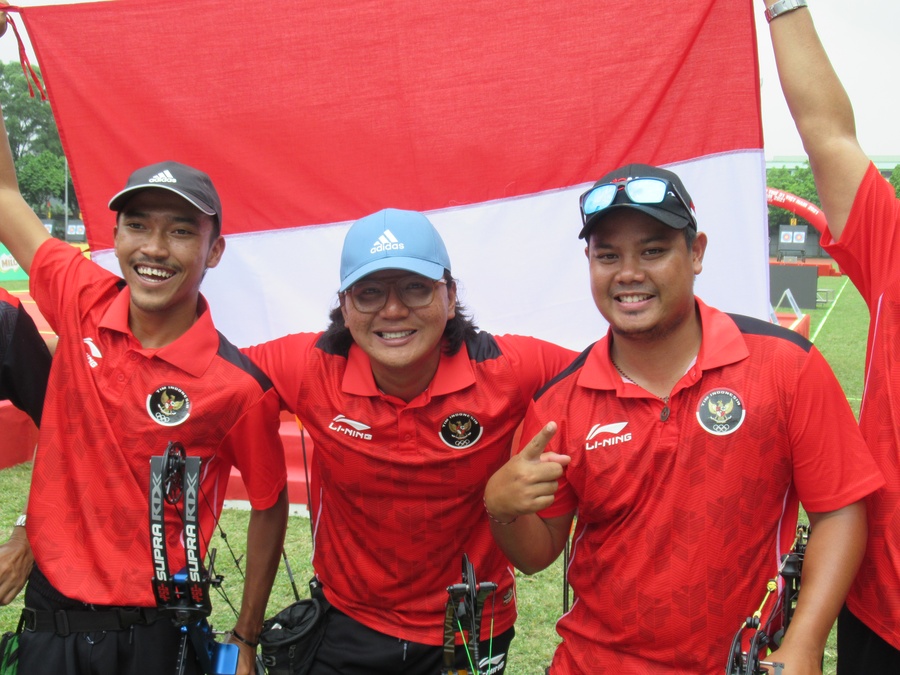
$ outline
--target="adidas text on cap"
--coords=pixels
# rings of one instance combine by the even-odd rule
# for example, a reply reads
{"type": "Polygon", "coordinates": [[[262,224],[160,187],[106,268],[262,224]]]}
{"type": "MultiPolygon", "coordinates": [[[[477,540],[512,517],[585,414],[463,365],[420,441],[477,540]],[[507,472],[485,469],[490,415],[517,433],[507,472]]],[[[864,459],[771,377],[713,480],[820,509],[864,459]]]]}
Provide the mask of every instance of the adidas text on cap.
{"type": "Polygon", "coordinates": [[[221,205],[219,197],[208,175],[192,167],[173,161],[166,161],[138,169],[131,174],[124,189],[117,193],[109,202],[109,209],[119,212],[136,192],[151,188],[165,189],[177,194],[207,215],[216,216],[221,222],[221,205]]]}
{"type": "Polygon", "coordinates": [[[442,278],[445,270],[450,271],[450,261],[444,242],[430,221],[422,213],[393,209],[386,209],[365,217],[355,222],[345,236],[341,259],[341,293],[368,274],[387,269],[397,269],[419,274],[433,280],[442,278]]]}
{"type": "Polygon", "coordinates": [[[669,183],[665,197],[661,202],[653,204],[647,203],[634,203],[620,190],[610,205],[590,215],[582,227],[579,238],[586,238],[594,226],[601,221],[604,216],[615,210],[626,208],[641,211],[674,229],[683,229],[687,227],[697,230],[697,222],[694,204],[681,179],[674,173],[665,169],[645,164],[629,164],[605,175],[595,183],[594,187],[612,183],[622,183],[637,178],[655,178],[669,183]]]}

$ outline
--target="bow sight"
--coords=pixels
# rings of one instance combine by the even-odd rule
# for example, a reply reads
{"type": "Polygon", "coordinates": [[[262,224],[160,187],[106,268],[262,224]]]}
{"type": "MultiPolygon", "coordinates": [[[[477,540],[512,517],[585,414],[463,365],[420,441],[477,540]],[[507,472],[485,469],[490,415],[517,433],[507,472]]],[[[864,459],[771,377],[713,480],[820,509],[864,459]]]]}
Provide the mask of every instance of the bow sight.
{"type": "Polygon", "coordinates": [[[150,535],[154,572],[152,584],[157,607],[170,617],[181,633],[175,673],[182,675],[190,658],[194,657],[205,675],[235,675],[237,667],[239,650],[237,645],[217,643],[207,618],[211,612],[210,586],[219,587],[224,577],[214,574],[215,549],[210,549],[209,570],[203,568],[200,550],[199,510],[198,505],[201,459],[196,457],[187,457],[182,443],[169,442],[163,456],[151,456],[150,485],[150,535]],[[186,557],[186,567],[174,575],[170,574],[165,529],[165,503],[174,506],[183,524],[183,538],[186,557]]]}
{"type": "Polygon", "coordinates": [[[776,597],[775,604],[764,625],[761,626],[762,614],[766,604],[773,593],[778,591],[777,577],[767,581],[767,591],[761,604],[754,614],[746,619],[733,638],[725,671],[726,675],[766,675],[767,671],[762,666],[770,666],[774,675],[782,675],[784,667],[782,663],[761,660],[761,656],[765,656],[770,643],[777,650],[793,617],[800,588],[801,572],[809,535],[809,526],[801,524],[797,526],[796,535],[791,550],[781,558],[778,574],[783,580],[783,587],[776,597]],[[744,632],[749,630],[753,632],[747,652],[741,651],[744,632]],[[773,631],[778,622],[781,626],[773,631]]]}
{"type": "MultiPolygon", "coordinates": [[[[497,589],[497,584],[490,582],[477,583],[473,566],[465,553],[462,558],[462,582],[447,587],[449,597],[445,612],[443,661],[441,675],[481,675],[483,671],[480,663],[479,644],[484,604],[486,598],[497,589]],[[468,635],[465,644],[471,670],[455,668],[455,636],[458,629],[461,635],[468,635]]],[[[486,666],[490,666],[489,658],[486,666]]]]}

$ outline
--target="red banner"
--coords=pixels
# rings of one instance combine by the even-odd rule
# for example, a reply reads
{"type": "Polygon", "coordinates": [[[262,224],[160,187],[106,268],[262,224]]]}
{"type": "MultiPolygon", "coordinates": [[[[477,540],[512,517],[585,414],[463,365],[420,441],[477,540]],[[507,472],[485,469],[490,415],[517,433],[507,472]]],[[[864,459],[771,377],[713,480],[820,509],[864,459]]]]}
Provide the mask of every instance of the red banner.
{"type": "MultiPolygon", "coordinates": [[[[134,168],[169,158],[194,165],[210,173],[223,199],[223,233],[231,235],[344,223],[386,206],[431,212],[500,204],[583,185],[627,161],[667,164],[730,156],[742,169],[695,169],[713,193],[762,202],[759,82],[751,2],[625,1],[604,4],[591,1],[448,2],[444,0],[312,3],[278,0],[261,3],[224,3],[219,0],[122,0],[115,2],[33,7],[22,10],[60,129],[93,251],[111,248],[114,219],[106,205],[134,168]]],[[[511,237],[522,236],[536,257],[527,269],[536,276],[545,263],[569,266],[581,256],[576,195],[546,213],[529,207],[524,215],[513,210],[466,212],[462,224],[478,223],[478,240],[445,221],[441,223],[455,265],[470,255],[504,275],[520,271],[499,266],[511,237]],[[564,262],[545,257],[556,235],[573,253],[564,262]]],[[[310,283],[294,275],[299,252],[315,251],[316,276],[330,298],[337,286],[338,248],[328,239],[280,239],[248,260],[228,242],[238,279],[215,279],[207,294],[234,300],[233,284],[249,284],[245,304],[269,303],[275,284],[310,283]],[[287,246],[295,250],[293,259],[278,261],[287,246]]],[[[235,326],[238,342],[309,325],[299,314],[286,324],[271,320],[275,304],[235,326]],[[242,338],[242,332],[257,319],[271,326],[242,338]]],[[[579,269],[577,285],[542,290],[588,301],[586,272],[579,269]]],[[[477,309],[510,311],[509,297],[499,296],[477,309]]],[[[328,304],[315,299],[317,323],[323,322],[328,304]]],[[[765,237],[758,209],[746,216],[765,237]]],[[[688,184],[702,217],[701,188],[688,184]]],[[[501,327],[538,333],[528,323],[501,327]]],[[[749,313],[765,313],[759,301],[749,313]]]]}

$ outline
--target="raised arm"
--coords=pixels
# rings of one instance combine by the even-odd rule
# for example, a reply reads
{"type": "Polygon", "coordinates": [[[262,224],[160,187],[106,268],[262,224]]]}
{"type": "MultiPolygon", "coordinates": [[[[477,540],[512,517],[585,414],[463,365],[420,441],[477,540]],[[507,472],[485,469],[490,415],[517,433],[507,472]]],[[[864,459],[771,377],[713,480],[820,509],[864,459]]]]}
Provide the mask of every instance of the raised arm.
{"type": "MultiPolygon", "coordinates": [[[[809,8],[802,8],[778,16],[769,24],[778,72],[786,100],[808,156],[830,232],[834,240],[838,241],[846,223],[858,188],[870,162],[858,143],[852,106],[845,90],[832,66],[816,31],[809,8]]],[[[774,6],[777,0],[764,0],[766,7],[774,6]]]]}

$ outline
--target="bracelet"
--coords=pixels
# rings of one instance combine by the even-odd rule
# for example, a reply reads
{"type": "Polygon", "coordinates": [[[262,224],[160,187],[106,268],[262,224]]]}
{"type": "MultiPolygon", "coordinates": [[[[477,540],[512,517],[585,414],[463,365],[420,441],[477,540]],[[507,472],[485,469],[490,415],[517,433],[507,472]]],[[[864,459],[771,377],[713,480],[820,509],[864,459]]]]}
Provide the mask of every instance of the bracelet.
{"type": "Polygon", "coordinates": [[[765,14],[766,20],[770,23],[776,18],[782,15],[804,7],[808,7],[807,0],[780,0],[766,9],[765,14]]]}
{"type": "Polygon", "coordinates": [[[232,638],[245,645],[255,650],[258,648],[259,643],[250,641],[242,636],[234,629],[232,629],[231,634],[232,638]]]}
{"type": "Polygon", "coordinates": [[[517,516],[513,517],[511,521],[503,521],[496,518],[492,515],[488,509],[485,498],[483,496],[483,502],[486,514],[490,520],[498,524],[503,525],[511,525],[517,520],[517,516]]]}

